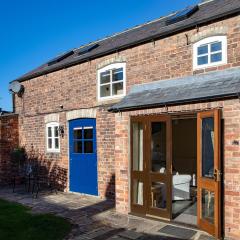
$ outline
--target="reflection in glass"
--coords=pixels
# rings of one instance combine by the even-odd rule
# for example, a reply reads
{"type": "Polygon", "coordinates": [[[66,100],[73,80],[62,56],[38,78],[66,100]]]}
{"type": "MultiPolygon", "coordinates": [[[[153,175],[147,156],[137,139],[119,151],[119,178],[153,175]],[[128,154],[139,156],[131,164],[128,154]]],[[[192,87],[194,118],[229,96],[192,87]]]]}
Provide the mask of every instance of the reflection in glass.
{"type": "Polygon", "coordinates": [[[58,149],[59,149],[59,138],[55,138],[55,148],[58,149]]]}
{"type": "Polygon", "coordinates": [[[54,136],[57,137],[59,136],[59,127],[55,126],[57,127],[54,127],[54,136]]]}
{"type": "Polygon", "coordinates": [[[159,182],[153,182],[151,188],[151,201],[152,207],[165,209],[166,207],[166,187],[165,183],[159,182]]]}
{"type": "Polygon", "coordinates": [[[93,139],[93,128],[91,127],[85,127],[84,130],[84,139],[93,139]]]}
{"type": "Polygon", "coordinates": [[[143,171],[143,124],[141,123],[133,123],[132,128],[133,126],[133,150],[132,148],[133,154],[133,170],[136,171],[143,171]]]}
{"type": "Polygon", "coordinates": [[[217,62],[222,61],[222,53],[215,53],[217,54],[212,54],[211,57],[211,62],[217,62]]]}
{"type": "Polygon", "coordinates": [[[202,176],[208,178],[213,178],[214,176],[214,118],[212,117],[208,117],[210,118],[204,118],[202,121],[202,176]]]}
{"type": "Polygon", "coordinates": [[[152,171],[154,172],[165,173],[166,171],[166,123],[164,122],[153,122],[151,126],[152,126],[151,139],[151,153],[152,171]]]}
{"type": "Polygon", "coordinates": [[[52,128],[50,127],[48,127],[48,137],[52,137],[52,128]]]}
{"type": "Polygon", "coordinates": [[[209,222],[213,224],[214,224],[214,201],[215,195],[214,197],[214,192],[208,191],[210,190],[202,189],[202,218],[205,219],[209,222]]]}
{"type": "Polygon", "coordinates": [[[207,55],[205,56],[198,57],[198,65],[201,65],[208,64],[208,56],[207,55]]]}
{"type": "Polygon", "coordinates": [[[106,71],[106,72],[101,73],[100,82],[100,84],[103,84],[111,82],[110,81],[110,71],[106,71]]]}
{"type": "Polygon", "coordinates": [[[110,84],[106,84],[108,85],[104,85],[100,87],[100,97],[105,97],[110,96],[110,84]]]}
{"type": "Polygon", "coordinates": [[[119,95],[123,94],[123,82],[117,82],[119,83],[114,83],[112,86],[112,95],[119,95]]]}
{"type": "Polygon", "coordinates": [[[123,68],[118,68],[120,69],[114,69],[113,72],[113,81],[118,81],[123,80],[123,68]]]}
{"type": "Polygon", "coordinates": [[[133,202],[134,204],[143,205],[143,182],[141,182],[138,180],[134,179],[133,182],[133,202]]]}
{"type": "Polygon", "coordinates": [[[78,128],[74,129],[74,139],[82,139],[82,128],[80,128],[76,129],[78,128]]]}
{"type": "Polygon", "coordinates": [[[52,138],[48,138],[48,148],[51,149],[52,149],[52,138]]]}
{"type": "Polygon", "coordinates": [[[93,141],[85,141],[84,144],[84,153],[93,153],[93,141]]]}
{"type": "Polygon", "coordinates": [[[208,45],[204,45],[199,47],[198,48],[198,55],[208,54],[206,53],[208,53],[208,45]]]}
{"type": "Polygon", "coordinates": [[[74,141],[74,153],[82,153],[82,141],[74,141]]]}

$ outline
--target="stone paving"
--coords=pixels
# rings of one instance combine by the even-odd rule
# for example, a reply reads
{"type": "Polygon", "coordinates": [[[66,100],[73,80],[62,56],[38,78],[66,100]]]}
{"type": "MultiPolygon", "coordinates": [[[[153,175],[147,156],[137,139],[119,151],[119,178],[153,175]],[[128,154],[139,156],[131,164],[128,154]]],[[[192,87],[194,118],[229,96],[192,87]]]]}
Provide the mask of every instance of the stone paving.
{"type": "MultiPolygon", "coordinates": [[[[158,232],[164,227],[171,224],[154,220],[151,220],[129,215],[120,214],[115,212],[114,203],[110,201],[100,199],[96,197],[92,197],[78,194],[58,192],[58,194],[54,193],[41,193],[37,199],[33,198],[31,194],[28,194],[21,189],[17,189],[15,193],[12,193],[12,189],[8,188],[0,188],[0,198],[3,199],[23,204],[32,208],[33,213],[51,213],[66,218],[73,224],[73,228],[70,234],[65,240],[87,240],[91,239],[98,240],[156,240],[171,240],[186,239],[188,238],[179,238],[179,236],[173,235],[169,235],[158,232]]],[[[214,239],[205,233],[196,230],[196,234],[189,239],[196,240],[209,240],[214,239]]]]}

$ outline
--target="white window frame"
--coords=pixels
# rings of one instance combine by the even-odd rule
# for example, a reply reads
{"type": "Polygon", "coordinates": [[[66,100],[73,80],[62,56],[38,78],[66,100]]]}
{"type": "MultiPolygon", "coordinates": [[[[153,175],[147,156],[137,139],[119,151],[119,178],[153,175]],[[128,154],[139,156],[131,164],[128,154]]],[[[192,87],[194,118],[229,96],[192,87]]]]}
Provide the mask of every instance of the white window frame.
{"type": "Polygon", "coordinates": [[[57,122],[50,122],[52,123],[47,123],[46,126],[46,146],[47,152],[52,153],[59,153],[60,151],[60,136],[58,132],[58,137],[55,137],[54,132],[54,128],[57,127],[59,128],[59,123],[57,122]],[[53,139],[52,140],[52,148],[49,148],[48,141],[49,138],[53,139]],[[55,145],[55,139],[58,138],[59,144],[59,148],[57,149],[55,145]],[[51,127],[52,136],[50,138],[48,135],[48,128],[51,127]]]}
{"type": "Polygon", "coordinates": [[[197,42],[193,45],[193,69],[195,70],[200,69],[217,66],[225,64],[227,64],[227,36],[213,36],[211,37],[205,38],[197,42]],[[214,53],[222,52],[222,61],[211,63],[210,60],[211,55],[210,48],[210,44],[215,42],[221,42],[222,44],[222,50],[214,53]],[[202,46],[200,45],[208,45],[208,54],[202,54],[208,56],[208,64],[198,65],[198,56],[201,56],[199,55],[198,54],[198,47],[202,46]]]}
{"type": "MultiPolygon", "coordinates": [[[[113,63],[115,64],[111,64],[98,70],[97,77],[97,82],[98,82],[97,86],[98,90],[97,88],[98,101],[113,99],[117,99],[122,97],[126,95],[126,63],[113,63]],[[105,97],[101,97],[100,94],[100,86],[106,85],[110,83],[102,84],[100,84],[100,80],[101,74],[102,73],[106,71],[113,70],[118,68],[123,68],[123,80],[120,80],[119,82],[124,82],[123,83],[123,93],[119,95],[113,95],[105,97]]],[[[112,74],[110,78],[111,93],[112,95],[112,74]]],[[[117,83],[118,81],[114,82],[117,83]]]]}

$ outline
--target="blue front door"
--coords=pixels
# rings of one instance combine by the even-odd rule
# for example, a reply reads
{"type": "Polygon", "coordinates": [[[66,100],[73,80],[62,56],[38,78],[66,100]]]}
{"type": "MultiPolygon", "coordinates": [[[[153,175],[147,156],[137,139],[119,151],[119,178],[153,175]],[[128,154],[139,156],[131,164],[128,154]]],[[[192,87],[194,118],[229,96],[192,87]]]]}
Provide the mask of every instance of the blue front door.
{"type": "Polygon", "coordinates": [[[77,119],[69,122],[69,137],[70,159],[70,191],[93,195],[98,195],[97,164],[97,157],[96,134],[96,119],[77,119]]]}

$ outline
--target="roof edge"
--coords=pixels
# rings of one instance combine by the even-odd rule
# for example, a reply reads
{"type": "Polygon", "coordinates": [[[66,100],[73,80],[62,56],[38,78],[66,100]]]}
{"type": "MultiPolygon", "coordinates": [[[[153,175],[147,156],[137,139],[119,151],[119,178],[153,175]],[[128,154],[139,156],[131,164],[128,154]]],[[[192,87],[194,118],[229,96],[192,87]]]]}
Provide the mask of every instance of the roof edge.
{"type": "MultiPolygon", "coordinates": [[[[100,53],[85,59],[80,59],[69,63],[54,67],[55,68],[45,70],[25,76],[18,78],[10,82],[11,83],[15,81],[23,82],[31,79],[37,77],[57,71],[86,62],[114,53],[117,51],[121,51],[125,49],[143,44],[153,40],[156,39],[162,38],[173,35],[177,33],[196,26],[202,24],[212,21],[215,21],[222,18],[236,14],[240,12],[240,7],[238,8],[237,8],[213,17],[208,17],[200,20],[193,23],[188,24],[182,27],[182,26],[170,31],[170,30],[165,32],[161,34],[157,34],[140,40],[135,42],[124,45],[120,47],[111,49],[107,51],[100,53]]],[[[210,0],[208,1],[198,5],[200,5],[205,4],[216,0],[210,0]]],[[[140,27],[143,25],[132,28],[126,31],[129,31],[138,27],[140,27]]],[[[103,40],[105,39],[103,39],[94,42],[98,42],[103,40]]],[[[116,35],[110,36],[112,37],[119,34],[114,34],[116,35]]],[[[158,19],[161,19],[165,17],[162,17],[158,19]]],[[[150,23],[146,23],[146,24],[150,24],[151,22],[150,23]]]]}

